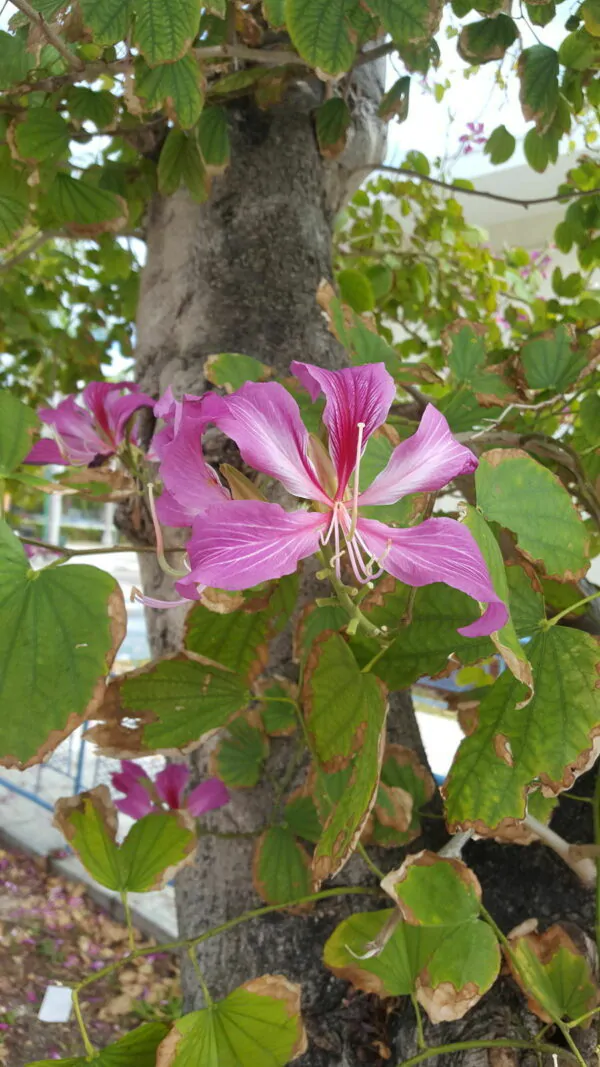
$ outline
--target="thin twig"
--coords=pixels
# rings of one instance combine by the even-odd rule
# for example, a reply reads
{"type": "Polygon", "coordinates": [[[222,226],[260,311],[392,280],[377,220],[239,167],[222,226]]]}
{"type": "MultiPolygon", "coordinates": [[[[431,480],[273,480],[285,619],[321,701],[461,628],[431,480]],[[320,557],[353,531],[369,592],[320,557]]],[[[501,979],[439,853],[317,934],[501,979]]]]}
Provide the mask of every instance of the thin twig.
{"type": "Polygon", "coordinates": [[[116,554],[128,552],[142,553],[145,552],[155,553],[156,550],[154,546],[129,546],[131,545],[105,547],[100,544],[97,547],[82,549],[69,548],[52,544],[47,542],[19,536],[22,543],[64,556],[66,560],[75,557],[88,556],[102,554],[116,554]]]}
{"type": "Polygon", "coordinates": [[[528,209],[532,206],[558,202],[574,198],[578,199],[600,194],[600,188],[589,190],[575,190],[546,197],[527,199],[514,198],[478,189],[462,187],[418,172],[412,169],[383,164],[376,161],[355,169],[354,173],[364,172],[366,174],[375,171],[390,173],[415,179],[440,188],[446,189],[455,194],[461,194],[483,198],[515,205],[528,209]]]}
{"type": "Polygon", "coordinates": [[[54,231],[42,231],[26,246],[16,253],[7,259],[0,261],[0,272],[6,271],[18,265],[28,258],[48,241],[60,235],[54,231]]]}
{"type": "Polygon", "coordinates": [[[560,1046],[511,1039],[499,1040],[473,1040],[457,1042],[428,1048],[424,1051],[398,1064],[398,1067],[414,1067],[427,1060],[445,1054],[476,1049],[524,1049],[548,1053],[559,1058],[563,1058],[571,1063],[578,1062],[573,1054],[560,1046]]]}
{"type": "Polygon", "coordinates": [[[85,67],[84,62],[71,51],[66,44],[47,21],[42,14],[38,11],[26,0],[12,0],[13,4],[28,18],[31,23],[40,29],[48,41],[61,55],[72,69],[81,72],[85,67]]]}
{"type": "Polygon", "coordinates": [[[276,66],[291,64],[305,68],[311,66],[295,52],[286,50],[256,49],[240,44],[221,44],[221,45],[197,47],[193,50],[195,57],[200,60],[234,58],[250,61],[259,65],[276,66]]]}

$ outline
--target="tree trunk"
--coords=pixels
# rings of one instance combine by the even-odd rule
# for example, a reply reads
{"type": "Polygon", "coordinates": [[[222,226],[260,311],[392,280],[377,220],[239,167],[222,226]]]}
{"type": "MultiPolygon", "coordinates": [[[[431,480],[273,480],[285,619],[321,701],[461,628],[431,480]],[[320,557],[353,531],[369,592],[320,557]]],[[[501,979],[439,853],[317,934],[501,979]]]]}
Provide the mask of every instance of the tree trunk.
{"type": "MultiPolygon", "coordinates": [[[[381,84],[377,68],[366,67],[350,95],[356,121],[346,154],[337,162],[326,164],[318,153],[311,112],[323,87],[316,82],[295,88],[280,106],[262,112],[246,101],[230,107],[232,162],[225,174],[215,180],[210,200],[200,206],[184,194],[154,201],[147,222],[148,259],[143,275],[138,320],[137,377],[144,390],[158,396],[170,384],[177,395],[204,392],[203,360],[211,354],[236,351],[257,357],[282,374],[294,358],[332,368],[342,367],[345,355],[329,331],[314,298],[321,278],[331,279],[332,218],[353,182],[353,170],[382,157],[382,134],[374,115],[381,84]]],[[[348,993],[348,987],[326,972],[320,961],[324,942],[341,918],[365,904],[345,897],[299,916],[279,915],[241,925],[229,934],[204,943],[199,959],[212,993],[220,998],[242,982],[266,972],[283,973],[303,986],[303,1012],[310,1036],[309,1051],[298,1061],[299,1067],[384,1067],[416,1051],[414,1020],[409,1002],[386,1005],[372,997],[348,993]]],[[[534,913],[544,922],[565,916],[565,900],[571,918],[590,924],[589,896],[576,885],[574,876],[540,845],[526,850],[485,843],[470,845],[466,856],[482,879],[488,905],[505,928],[534,913]],[[522,864],[528,863],[526,892],[522,864]]],[[[181,873],[176,884],[181,934],[191,937],[260,903],[251,885],[252,841],[212,836],[201,838],[195,865],[181,873]]],[[[458,1037],[523,1035],[524,1003],[507,979],[462,1023],[433,1029],[432,1044],[458,1037]]],[[[270,806],[270,788],[265,782],[255,789],[236,793],[231,803],[208,820],[212,830],[254,832],[263,825],[270,806]]],[[[157,657],[180,646],[184,612],[147,612],[152,652],[157,657]]],[[[388,727],[393,740],[422,748],[409,697],[395,695],[388,727]]],[[[173,588],[150,555],[140,557],[146,593],[169,600],[173,588]]],[[[203,1003],[189,959],[183,958],[183,983],[186,1011],[203,1003]]],[[[289,641],[277,641],[270,666],[291,673],[289,641]]],[[[343,882],[374,881],[356,857],[343,872],[343,882]]],[[[286,741],[275,743],[269,769],[276,777],[285,763],[286,741]]],[[[443,823],[430,821],[426,845],[437,849],[444,841],[443,823]]],[[[402,856],[387,852],[381,861],[387,869],[400,863],[402,856]]],[[[222,441],[209,442],[209,457],[218,460],[222,441]]],[[[206,752],[195,758],[196,771],[203,772],[206,752]]],[[[170,545],[182,544],[176,531],[170,545]]]]}

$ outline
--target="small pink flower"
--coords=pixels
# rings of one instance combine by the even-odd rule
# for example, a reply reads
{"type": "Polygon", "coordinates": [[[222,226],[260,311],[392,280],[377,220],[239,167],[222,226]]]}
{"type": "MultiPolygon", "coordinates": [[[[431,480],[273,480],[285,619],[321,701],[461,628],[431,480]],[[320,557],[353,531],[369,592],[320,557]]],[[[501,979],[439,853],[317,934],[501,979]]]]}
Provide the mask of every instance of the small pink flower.
{"type": "Polygon", "coordinates": [[[184,810],[194,817],[223,806],[229,801],[229,793],[219,778],[210,778],[195,787],[186,797],[185,793],[189,780],[189,768],[184,764],[170,764],[157,774],[153,783],[143,768],[131,761],[121,761],[121,771],[112,775],[112,784],[121,792],[125,793],[124,797],[116,801],[117,809],[135,819],[141,818],[149,813],[166,809],[171,810],[184,810]]]}
{"type": "MultiPolygon", "coordinates": [[[[75,395],[69,395],[55,408],[40,409],[38,413],[42,422],[52,428],[55,438],[43,438],[36,443],[24,462],[30,464],[93,465],[116,453],[126,438],[128,424],[133,415],[142,407],[154,408],[154,400],[140,391],[136,385],[126,382],[113,383],[101,382],[92,382],[85,387],[82,395],[83,407],[77,403],[75,395]]],[[[130,435],[133,442],[137,440],[135,428],[130,435]]]]}

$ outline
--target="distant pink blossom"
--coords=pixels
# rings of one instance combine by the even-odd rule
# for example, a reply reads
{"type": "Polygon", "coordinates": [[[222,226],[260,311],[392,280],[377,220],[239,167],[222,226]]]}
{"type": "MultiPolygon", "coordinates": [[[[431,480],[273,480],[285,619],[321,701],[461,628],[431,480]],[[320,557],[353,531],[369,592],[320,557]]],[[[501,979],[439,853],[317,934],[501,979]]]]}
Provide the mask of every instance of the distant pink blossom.
{"type": "MultiPolygon", "coordinates": [[[[54,408],[44,408],[37,411],[41,421],[53,429],[53,438],[39,439],[24,461],[29,464],[94,465],[116,453],[126,438],[128,422],[138,410],[144,407],[152,409],[155,400],[138,390],[136,385],[126,382],[113,383],[93,382],[85,387],[82,394],[83,406],[77,403],[76,395],[69,395],[54,408]]],[[[135,427],[130,435],[133,442],[137,440],[135,427]]]]}
{"type": "Polygon", "coordinates": [[[125,759],[121,764],[121,770],[112,775],[112,785],[125,796],[116,801],[116,808],[136,820],[150,813],[162,810],[185,810],[195,818],[207,812],[221,807],[229,801],[229,793],[219,778],[209,778],[197,786],[185,796],[190,776],[189,768],[184,764],[169,764],[152,780],[141,765],[125,759]]]}

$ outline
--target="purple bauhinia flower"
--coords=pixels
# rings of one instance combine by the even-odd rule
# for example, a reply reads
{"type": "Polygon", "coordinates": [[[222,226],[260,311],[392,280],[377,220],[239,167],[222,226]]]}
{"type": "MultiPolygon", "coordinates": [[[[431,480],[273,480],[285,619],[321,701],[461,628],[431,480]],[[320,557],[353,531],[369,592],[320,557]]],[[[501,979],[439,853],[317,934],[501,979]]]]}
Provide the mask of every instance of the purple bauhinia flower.
{"type": "MultiPolygon", "coordinates": [[[[29,464],[88,465],[94,464],[115,454],[126,438],[129,420],[142,407],[153,408],[155,402],[151,397],[139,391],[136,385],[126,382],[113,383],[91,382],[84,388],[82,396],[83,406],[77,403],[75,395],[69,395],[54,408],[44,408],[37,411],[41,421],[52,429],[54,437],[39,440],[27,456],[24,462],[29,464]]],[[[129,436],[136,442],[135,428],[129,436]]]]}
{"type": "Polygon", "coordinates": [[[191,571],[175,584],[181,597],[196,600],[204,587],[242,590],[294,572],[299,561],[329,544],[333,546],[332,562],[339,577],[344,553],[359,584],[373,580],[385,571],[412,587],[441,581],[464,592],[488,607],[480,619],[458,631],[467,636],[486,635],[503,627],[508,610],[495,592],[481,552],[467,527],[449,518],[430,518],[414,528],[395,528],[361,515],[360,506],[389,505],[414,492],[437,492],[459,475],[474,471],[478,459],[454,438],[443,415],[429,404],[416,433],[396,447],[387,466],[365,491],[359,492],[359,465],[369,436],[385,421],[395,394],[395,384],[383,364],[372,364],[333,372],[295,361],[290,369],[315,400],[322,391],[326,400],[324,423],[329,433],[329,451],[305,429],[298,406],[286,389],[278,383],[249,383],[225,398],[212,392],[197,400],[192,416],[186,418],[185,403],[160,469],[169,502],[179,506],[193,532],[187,547],[191,571]],[[231,500],[205,461],[201,449],[201,431],[209,421],[235,441],[246,464],[280,481],[292,495],[312,501],[315,510],[285,511],[280,505],[259,500],[231,500]]]}
{"type": "Polygon", "coordinates": [[[162,810],[165,806],[168,810],[183,810],[196,817],[221,807],[229,801],[229,794],[223,782],[217,778],[210,778],[198,785],[185,797],[190,774],[188,767],[184,764],[169,764],[152,780],[141,766],[129,760],[123,760],[121,764],[121,770],[112,775],[112,784],[118,791],[126,795],[114,803],[118,810],[134,819],[139,819],[150,813],[162,810]]]}

